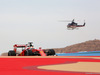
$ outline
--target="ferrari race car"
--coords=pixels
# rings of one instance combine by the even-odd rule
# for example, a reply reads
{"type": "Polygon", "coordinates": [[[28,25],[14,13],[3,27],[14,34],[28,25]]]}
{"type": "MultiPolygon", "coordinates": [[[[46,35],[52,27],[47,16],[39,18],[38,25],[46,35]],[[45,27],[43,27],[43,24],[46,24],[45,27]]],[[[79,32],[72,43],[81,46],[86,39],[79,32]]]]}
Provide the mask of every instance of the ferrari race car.
{"type": "Polygon", "coordinates": [[[54,56],[55,54],[55,53],[54,49],[45,50],[41,49],[41,47],[38,49],[33,48],[32,42],[27,43],[29,44],[21,45],[15,44],[14,46],[14,50],[10,50],[8,53],[8,56],[54,56]],[[17,54],[17,48],[22,48],[22,52],[20,53],[18,52],[17,54]]]}

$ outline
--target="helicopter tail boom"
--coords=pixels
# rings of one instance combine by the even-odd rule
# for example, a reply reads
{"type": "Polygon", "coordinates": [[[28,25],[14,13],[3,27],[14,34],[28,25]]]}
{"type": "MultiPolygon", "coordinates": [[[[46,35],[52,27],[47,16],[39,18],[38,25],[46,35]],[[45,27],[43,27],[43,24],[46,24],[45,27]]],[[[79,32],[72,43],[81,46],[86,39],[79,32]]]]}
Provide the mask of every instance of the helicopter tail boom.
{"type": "Polygon", "coordinates": [[[82,24],[84,25],[77,25],[77,27],[84,27],[86,23],[82,24]]]}

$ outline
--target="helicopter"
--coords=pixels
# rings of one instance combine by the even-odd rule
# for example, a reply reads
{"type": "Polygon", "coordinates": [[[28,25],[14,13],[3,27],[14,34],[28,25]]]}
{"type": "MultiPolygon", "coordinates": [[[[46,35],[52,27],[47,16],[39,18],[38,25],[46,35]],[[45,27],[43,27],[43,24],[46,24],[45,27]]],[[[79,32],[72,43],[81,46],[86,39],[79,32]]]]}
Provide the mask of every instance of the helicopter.
{"type": "MultiPolygon", "coordinates": [[[[68,23],[67,28],[68,30],[72,30],[77,29],[80,27],[84,27],[86,23],[85,24],[85,20],[83,25],[78,25],[78,23],[74,22],[74,18],[71,22],[72,23],[68,23]]],[[[62,20],[59,22],[68,22],[70,21],[62,20]]]]}
{"type": "Polygon", "coordinates": [[[84,27],[86,23],[85,24],[85,21],[83,25],[78,25],[78,23],[75,23],[73,18],[72,22],[67,25],[67,29],[72,29],[72,30],[77,28],[80,27],[84,27]]]}

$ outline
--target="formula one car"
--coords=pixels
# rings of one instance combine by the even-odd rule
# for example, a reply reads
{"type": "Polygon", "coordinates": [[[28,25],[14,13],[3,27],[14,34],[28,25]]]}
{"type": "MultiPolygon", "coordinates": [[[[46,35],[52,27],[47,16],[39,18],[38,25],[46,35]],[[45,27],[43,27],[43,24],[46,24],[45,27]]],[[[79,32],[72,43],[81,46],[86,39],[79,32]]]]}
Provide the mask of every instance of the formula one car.
{"type": "Polygon", "coordinates": [[[41,47],[38,49],[33,48],[32,42],[29,42],[29,44],[21,45],[15,44],[14,46],[14,50],[10,50],[8,53],[8,56],[54,56],[55,55],[55,51],[53,49],[49,49],[48,51],[41,49],[41,47]],[[17,53],[17,48],[22,48],[22,52],[21,53],[17,53]]]}

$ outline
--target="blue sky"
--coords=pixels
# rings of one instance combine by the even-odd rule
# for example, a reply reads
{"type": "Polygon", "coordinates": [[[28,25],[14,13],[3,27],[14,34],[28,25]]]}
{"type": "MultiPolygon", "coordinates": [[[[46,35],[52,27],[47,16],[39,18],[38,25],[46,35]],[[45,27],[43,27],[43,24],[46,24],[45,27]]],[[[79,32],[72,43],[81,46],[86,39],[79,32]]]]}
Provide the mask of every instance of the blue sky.
{"type": "Polygon", "coordinates": [[[83,42],[88,40],[99,39],[100,39],[100,4],[100,0],[0,0],[0,53],[5,52],[12,49],[14,44],[16,43],[19,44],[25,44],[30,41],[32,41],[33,42],[35,47],[37,48],[40,46],[43,48],[60,48],[68,46],[74,44],[83,42]],[[69,23],[65,22],[58,22],[58,20],[72,20],[70,19],[75,19],[79,24],[83,24],[84,19],[86,22],[86,27],[80,28],[77,30],[67,30],[66,25],[69,23]],[[78,20],[80,21],[77,21],[78,20]]]}

